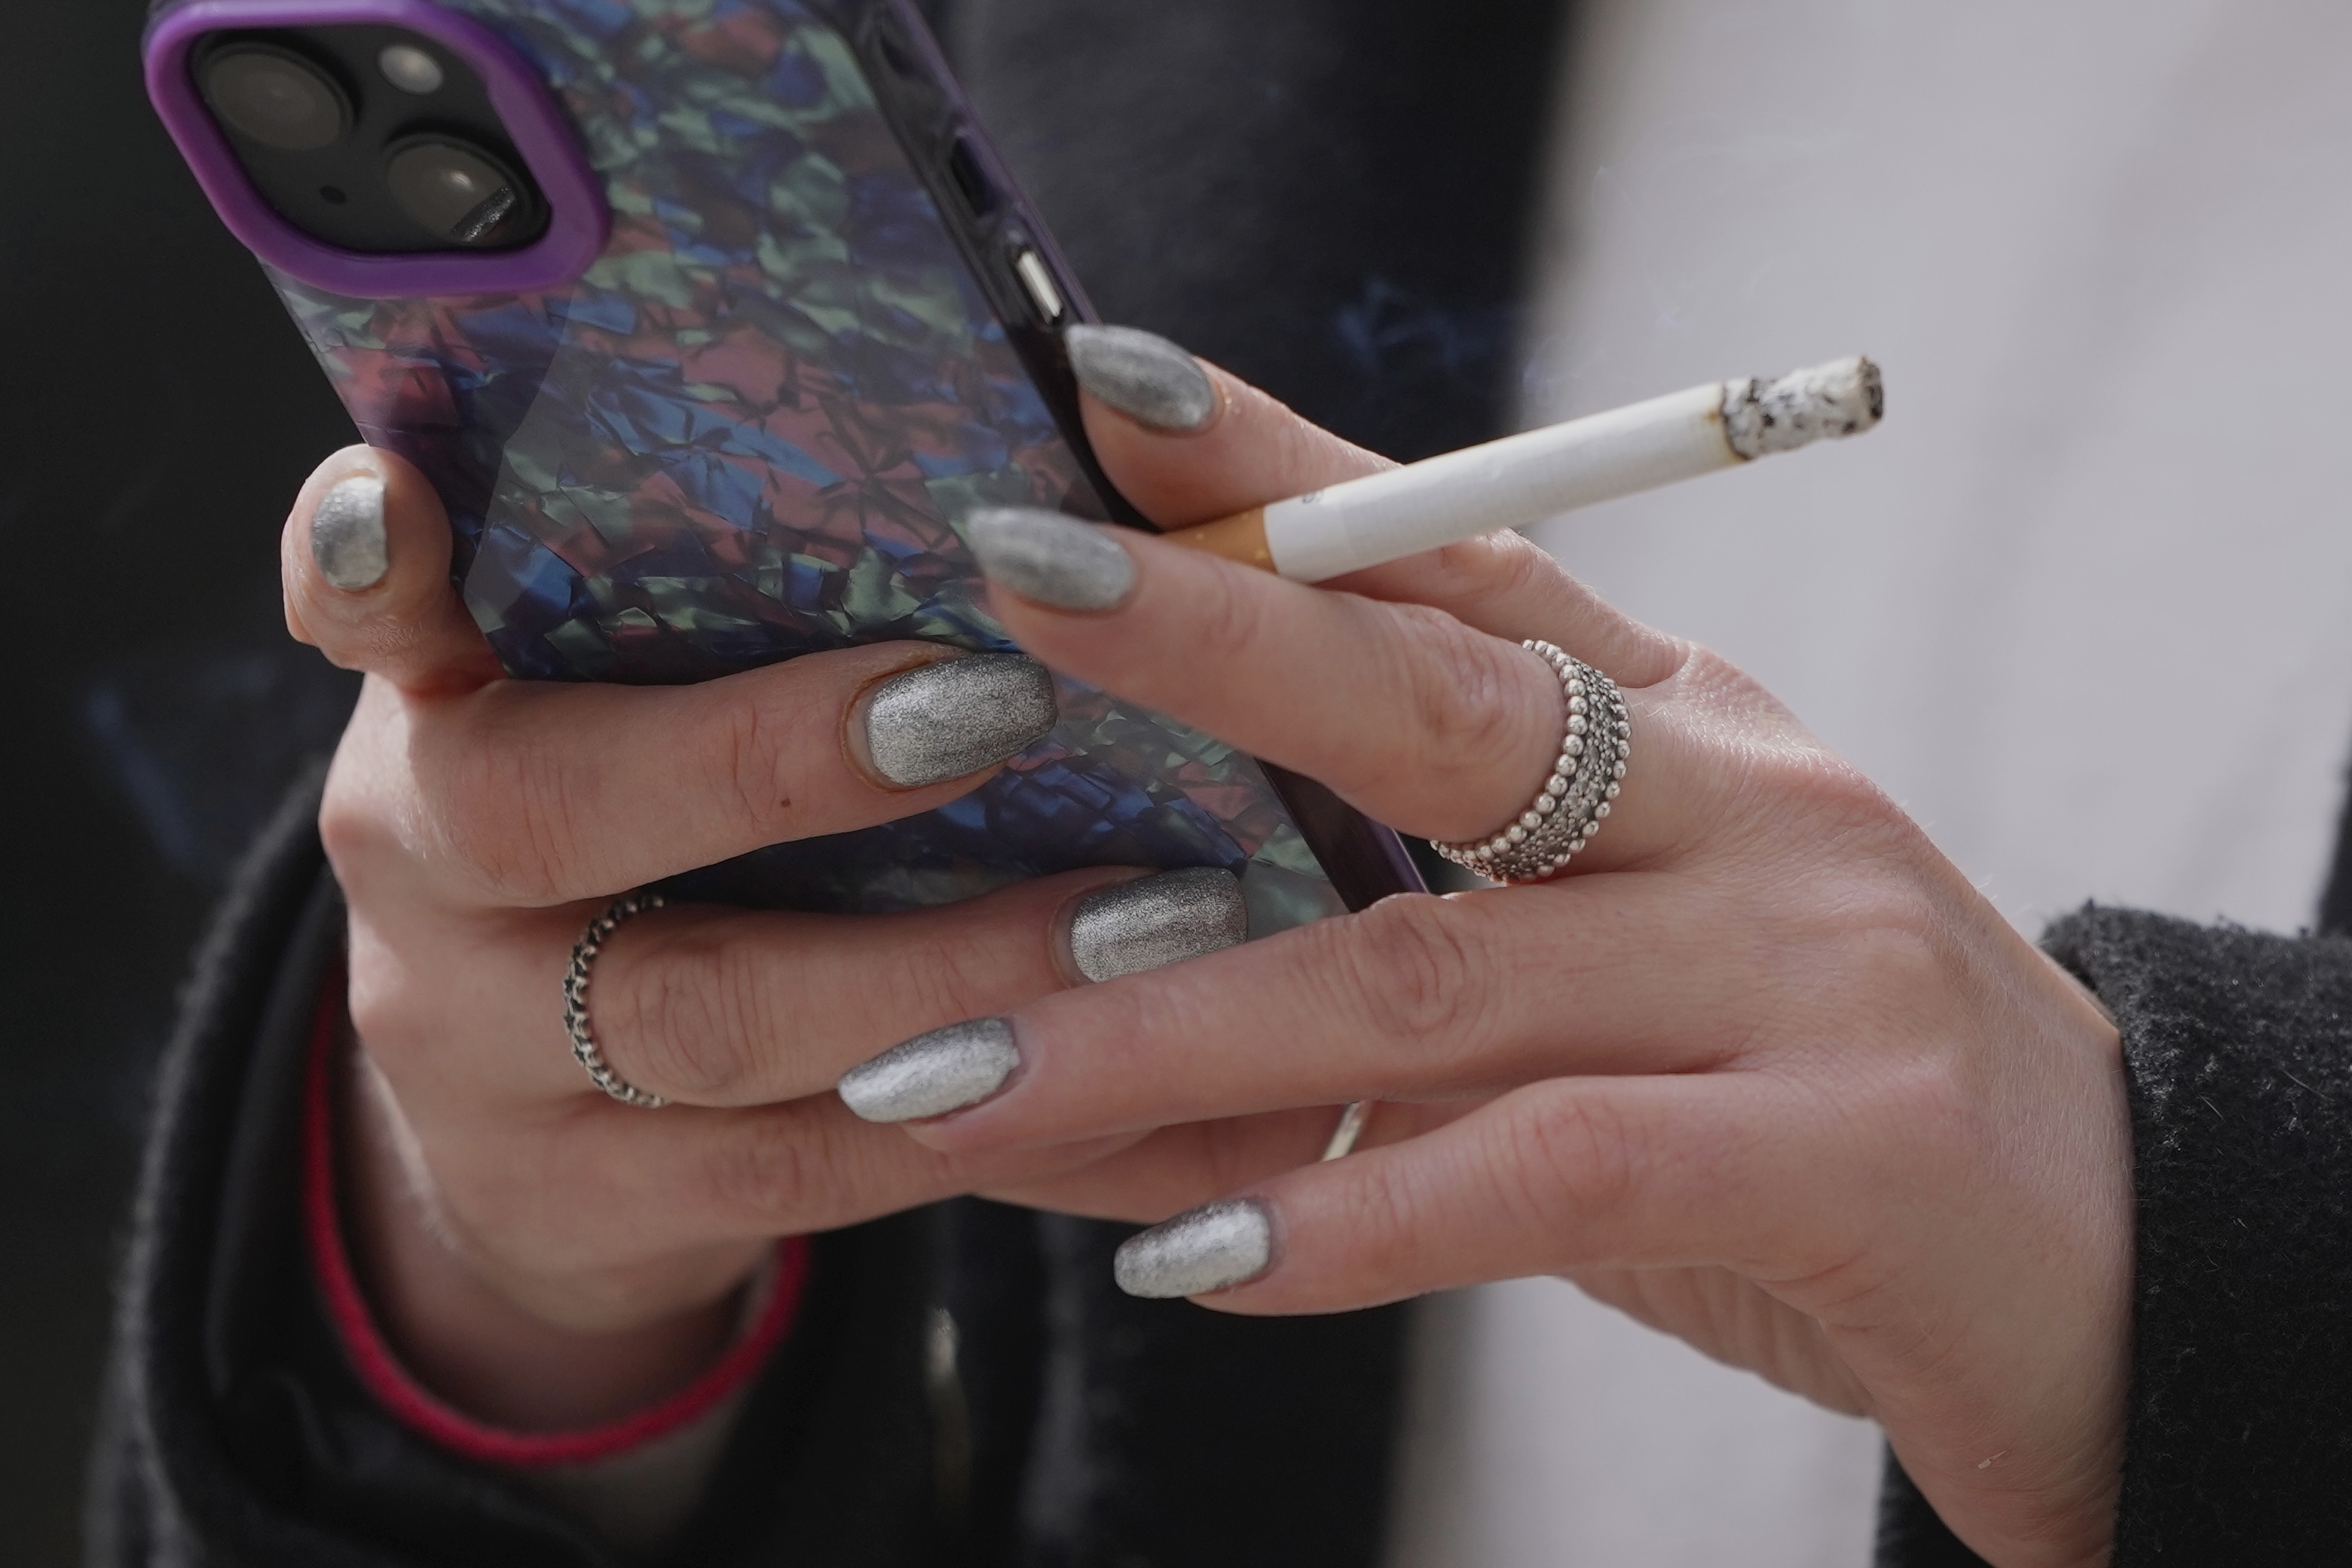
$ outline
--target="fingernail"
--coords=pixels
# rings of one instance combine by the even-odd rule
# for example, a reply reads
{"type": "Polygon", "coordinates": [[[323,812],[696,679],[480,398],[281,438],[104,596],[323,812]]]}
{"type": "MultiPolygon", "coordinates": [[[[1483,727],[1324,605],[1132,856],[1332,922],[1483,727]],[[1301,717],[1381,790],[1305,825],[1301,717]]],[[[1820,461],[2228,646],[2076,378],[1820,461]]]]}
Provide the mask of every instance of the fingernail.
{"type": "Polygon", "coordinates": [[[1207,867],[1168,872],[1095,890],[1075,905],[1067,937],[1074,966],[1090,981],[1099,982],[1203,956],[1240,943],[1247,936],[1247,914],[1239,879],[1222,868],[1207,867]]]}
{"type": "Polygon", "coordinates": [[[1190,1210],[1133,1237],[1118,1248],[1114,1259],[1114,1275],[1118,1287],[1130,1295],[1150,1299],[1179,1298],[1212,1292],[1245,1282],[1265,1272],[1271,1263],[1272,1225],[1267,1207],[1257,1199],[1224,1199],[1190,1210]]]}
{"type": "Polygon", "coordinates": [[[966,512],[962,519],[965,537],[988,579],[1039,603],[1064,610],[1097,611],[1112,609],[1124,601],[1136,583],[1136,569],[1129,552],[1102,529],[1055,512],[1032,507],[991,507],[966,512]]]}
{"type": "Polygon", "coordinates": [[[355,475],[337,482],[320,498],[310,528],[310,548],[315,564],[331,585],[347,591],[365,591],[380,582],[388,570],[388,542],[384,508],[385,486],[383,478],[373,475],[355,475]]]}
{"type": "Polygon", "coordinates": [[[933,662],[878,685],[866,697],[863,726],[868,757],[876,772],[891,783],[908,788],[959,778],[1018,754],[1052,729],[1060,717],[1050,673],[1035,662],[1016,654],[984,654],[933,662]]]}
{"type": "Polygon", "coordinates": [[[980,1103],[997,1092],[1020,1062],[1011,1023],[999,1017],[960,1022],[914,1037],[843,1074],[836,1085],[840,1097],[854,1113],[868,1122],[890,1124],[934,1117],[980,1103]]]}
{"type": "Polygon", "coordinates": [[[1187,434],[1206,429],[1218,413],[1218,396],[1212,380],[1191,354],[1171,341],[1145,330],[1114,326],[1077,325],[1066,329],[1064,338],[1076,379],[1096,398],[1152,429],[1187,434]]]}

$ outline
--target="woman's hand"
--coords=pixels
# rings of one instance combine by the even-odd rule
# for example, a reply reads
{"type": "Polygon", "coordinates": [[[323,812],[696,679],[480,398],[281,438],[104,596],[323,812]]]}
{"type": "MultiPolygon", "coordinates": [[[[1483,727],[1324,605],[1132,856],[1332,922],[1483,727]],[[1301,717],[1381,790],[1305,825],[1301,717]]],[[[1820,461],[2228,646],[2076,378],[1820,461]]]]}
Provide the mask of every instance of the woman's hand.
{"type": "MultiPolygon", "coordinates": [[[[908,1129],[921,1146],[968,1161],[1362,1098],[1381,1101],[1361,1154],[1259,1180],[1130,1244],[1121,1270],[1130,1288],[1257,1314],[1334,1311],[1483,1281],[1555,1272],[1656,1326],[1834,1408],[1874,1416],[1938,1512],[1981,1554],[2004,1566],[2104,1562],[2118,1481],[2131,1270],[2130,1155],[2116,1032],[2086,994],[2017,934],[1888,800],[1721,658],[1627,622],[1517,538],[1486,538],[1316,590],[1159,541],[1034,514],[987,523],[980,538],[999,616],[1035,658],[1326,783],[1375,818],[1441,840],[1477,838],[1516,817],[1545,780],[1563,733],[1559,683],[1518,641],[1550,640],[1622,684],[1633,748],[1616,809],[1570,873],[1546,884],[1405,898],[1157,973],[1044,997],[1005,1013],[1018,1063],[988,1099],[908,1129]]],[[[1129,495],[1163,523],[1194,523],[1362,471],[1362,459],[1223,377],[1219,413],[1195,434],[1158,434],[1097,405],[1087,413],[1106,465],[1129,495]]],[[[905,1053],[852,1075],[844,1089],[877,1119],[897,1115],[871,1089],[905,1053]]],[[[950,1071],[938,1040],[908,1045],[931,1072],[950,1071]]]]}
{"type": "Polygon", "coordinates": [[[1195,874],[1173,910],[1131,871],[1096,870],[1042,880],[952,908],[860,919],[677,906],[630,919],[608,940],[593,973],[592,1023],[602,1053],[621,1080],[676,1103],[653,1112],[608,1099],[572,1059],[559,992],[571,946],[618,893],[780,841],[857,828],[933,808],[973,788],[1053,722],[1051,685],[1037,665],[904,643],[824,653],[688,688],[557,685],[505,681],[448,583],[449,531],[430,486],[398,459],[354,447],[320,467],[289,519],[282,559],[290,629],[369,678],[330,776],[320,828],[350,909],[350,1005],[360,1048],[343,1095],[355,1251],[387,1333],[419,1377],[471,1415],[524,1428],[578,1427],[636,1407],[684,1385],[717,1355],[736,1322],[736,1293],[777,1237],[841,1225],[992,1184],[1112,1212],[1153,1213],[1307,1157],[1325,1119],[1313,1111],[1221,1133],[1213,1158],[1188,1131],[1105,1171],[1097,1159],[1139,1140],[1128,1133],[1052,1150],[946,1156],[854,1118],[829,1090],[843,1069],[910,1032],[1025,1004],[1097,974],[1234,939],[1238,890],[1195,874]]]}

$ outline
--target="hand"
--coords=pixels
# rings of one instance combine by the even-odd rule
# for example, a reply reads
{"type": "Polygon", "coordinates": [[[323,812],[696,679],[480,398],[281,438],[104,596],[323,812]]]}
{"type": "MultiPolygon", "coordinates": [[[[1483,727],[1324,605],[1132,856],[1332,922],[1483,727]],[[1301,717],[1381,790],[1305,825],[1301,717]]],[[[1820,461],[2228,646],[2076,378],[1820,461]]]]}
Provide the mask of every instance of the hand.
{"type": "Polygon", "coordinates": [[[1204,1144],[1192,1130],[1156,1139],[1105,1169],[1099,1159],[1139,1142],[1125,1134],[1047,1151],[944,1156],[853,1117],[829,1089],[841,1070],[905,1034],[1025,1003],[1080,981],[1074,922],[1099,970],[1125,936],[1149,939],[1104,892],[1140,874],[1111,868],[1053,877],[951,908],[861,919],[672,906],[623,925],[597,960],[590,1002],[599,1048],[622,1080],[677,1103],[657,1112],[621,1105],[589,1084],[562,1029],[560,988],[572,944],[619,892],[776,841],[853,829],[933,808],[973,788],[1052,722],[1051,695],[1037,666],[1000,659],[994,701],[973,704],[936,680],[949,651],[906,643],[828,653],[685,689],[559,685],[505,681],[448,584],[449,530],[428,485],[396,458],[353,447],[318,470],[289,519],[281,558],[293,633],[369,676],[329,779],[320,829],[350,908],[350,1009],[360,1046],[343,1088],[355,1252],[383,1327],[416,1376],[471,1415],[522,1428],[573,1427],[629,1411],[682,1386],[717,1356],[732,1329],[737,1291],[779,1236],[830,1228],[993,1184],[1100,1212],[1157,1213],[1305,1158],[1328,1124],[1321,1113],[1267,1118],[1204,1144]]]}
{"type": "MultiPolygon", "coordinates": [[[[1478,837],[1516,816],[1545,779],[1562,731],[1559,685],[1518,640],[1551,640],[1622,684],[1634,747],[1616,810],[1569,873],[1547,884],[1407,898],[1151,974],[1041,998],[1006,1014],[1019,1064],[993,1097],[908,1128],[922,1146],[969,1159],[1364,1098],[1381,1100],[1363,1153],[1258,1180],[1129,1244],[1121,1269],[1129,1288],[1252,1314],[1335,1311],[1484,1281],[1556,1272],[1646,1322],[1833,1408],[1874,1416],[1945,1521],[1996,1564],[2104,1562],[2119,1479],[2131,1268],[2130,1155],[2117,1034],[2093,999],[2010,927],[1896,807],[1724,660],[1628,622],[1517,538],[1486,538],[1316,590],[1158,541],[1035,514],[987,523],[979,537],[997,614],[1033,656],[1325,783],[1373,817],[1440,840],[1478,837]]],[[[1160,435],[1098,406],[1087,414],[1107,465],[1131,498],[1163,523],[1198,522],[1362,471],[1360,457],[1307,434],[1223,377],[1223,411],[1204,434],[1160,435]]]]}

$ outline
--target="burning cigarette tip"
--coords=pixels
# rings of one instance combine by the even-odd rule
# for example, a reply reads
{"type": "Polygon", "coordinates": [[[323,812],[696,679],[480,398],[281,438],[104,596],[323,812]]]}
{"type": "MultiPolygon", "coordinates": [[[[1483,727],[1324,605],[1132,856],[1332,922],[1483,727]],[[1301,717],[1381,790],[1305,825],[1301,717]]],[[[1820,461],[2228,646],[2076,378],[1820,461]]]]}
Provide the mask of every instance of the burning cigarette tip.
{"type": "Polygon", "coordinates": [[[1770,382],[1755,379],[1725,382],[1722,414],[1727,444],[1744,460],[1794,450],[1823,439],[1844,437],[1872,430],[1883,417],[1885,398],[1880,369],[1866,357],[1857,356],[1792,372],[1770,382]]]}

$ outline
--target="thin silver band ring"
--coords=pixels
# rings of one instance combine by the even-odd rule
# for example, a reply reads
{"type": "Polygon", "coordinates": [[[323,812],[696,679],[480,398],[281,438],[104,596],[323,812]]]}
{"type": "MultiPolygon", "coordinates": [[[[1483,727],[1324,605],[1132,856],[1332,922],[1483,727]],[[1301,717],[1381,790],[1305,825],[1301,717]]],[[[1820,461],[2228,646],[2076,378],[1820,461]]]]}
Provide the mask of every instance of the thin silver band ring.
{"type": "Polygon", "coordinates": [[[603,1056],[590,1030],[588,992],[593,967],[603,945],[621,925],[639,914],[665,906],[666,900],[657,893],[641,890],[616,900],[593,920],[572,948],[563,984],[563,1020],[573,1055],[596,1086],[616,1101],[640,1109],[658,1109],[669,1103],[666,1099],[631,1085],[615,1073],[603,1056]]]}

